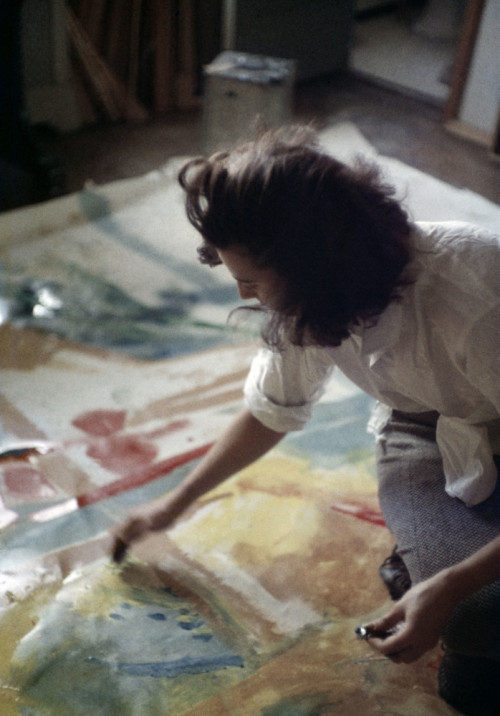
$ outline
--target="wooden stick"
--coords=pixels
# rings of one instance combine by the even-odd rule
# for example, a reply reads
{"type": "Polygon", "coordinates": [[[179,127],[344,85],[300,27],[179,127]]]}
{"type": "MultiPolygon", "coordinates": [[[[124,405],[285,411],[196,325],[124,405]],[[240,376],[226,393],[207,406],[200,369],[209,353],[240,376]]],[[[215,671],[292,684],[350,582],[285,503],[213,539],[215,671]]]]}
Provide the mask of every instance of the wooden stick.
{"type": "Polygon", "coordinates": [[[104,0],[93,0],[89,8],[86,22],[84,22],[82,18],[81,23],[88,33],[90,38],[97,49],[101,52],[102,35],[105,7],[106,4],[104,0]]]}
{"type": "Polygon", "coordinates": [[[196,54],[194,33],[195,23],[195,13],[193,0],[179,0],[178,5],[179,18],[178,31],[178,71],[176,81],[177,106],[181,109],[188,109],[198,105],[199,101],[194,95],[196,79],[196,54]]]}
{"type": "Polygon", "coordinates": [[[146,109],[133,98],[127,96],[127,92],[123,84],[110,69],[95,48],[87,34],[69,8],[67,8],[67,21],[69,36],[82,67],[86,75],[86,79],[94,91],[107,117],[114,122],[125,116],[137,120],[145,120],[148,116],[146,109]]]}
{"type": "Polygon", "coordinates": [[[495,131],[493,137],[492,147],[492,151],[494,155],[500,155],[500,106],[499,109],[497,121],[495,131]]]}
{"type": "Polygon", "coordinates": [[[153,84],[154,104],[155,112],[164,113],[173,108],[174,102],[173,98],[174,88],[174,24],[172,0],[155,0],[154,11],[154,69],[153,84]]]}
{"type": "Polygon", "coordinates": [[[77,4],[77,10],[75,10],[75,14],[84,27],[88,27],[89,19],[92,13],[93,0],[80,0],[77,4]]]}
{"type": "Polygon", "coordinates": [[[443,120],[445,123],[457,117],[459,113],[463,94],[467,80],[476,40],[484,7],[485,0],[469,0],[467,4],[463,22],[461,37],[459,42],[456,60],[455,60],[451,90],[443,111],[443,120]]]}
{"type": "Polygon", "coordinates": [[[142,0],[133,0],[133,4],[130,23],[129,46],[127,85],[127,103],[126,110],[127,114],[126,119],[135,119],[129,114],[131,103],[135,101],[137,89],[139,54],[140,26],[141,20],[142,0]]]}
{"type": "Polygon", "coordinates": [[[78,105],[80,109],[82,120],[85,125],[94,124],[98,122],[99,118],[98,113],[85,85],[79,73],[73,68],[71,81],[76,95],[78,105]]]}
{"type": "Polygon", "coordinates": [[[123,82],[126,82],[128,66],[128,44],[127,39],[130,27],[131,11],[130,0],[107,0],[106,4],[107,10],[107,37],[102,51],[103,57],[117,77],[123,82]]]}

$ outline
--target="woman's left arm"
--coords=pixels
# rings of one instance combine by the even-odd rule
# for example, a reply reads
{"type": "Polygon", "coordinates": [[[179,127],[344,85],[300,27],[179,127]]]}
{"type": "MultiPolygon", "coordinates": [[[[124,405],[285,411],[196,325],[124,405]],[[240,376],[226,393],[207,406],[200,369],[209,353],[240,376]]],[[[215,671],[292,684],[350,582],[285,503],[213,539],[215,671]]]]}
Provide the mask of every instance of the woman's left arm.
{"type": "Polygon", "coordinates": [[[390,632],[389,636],[382,638],[377,636],[369,637],[369,643],[386,656],[397,662],[408,663],[414,661],[436,645],[446,623],[457,606],[480,588],[500,578],[500,535],[465,560],[441,571],[432,577],[414,586],[397,602],[392,610],[382,617],[366,625],[368,632],[390,632]]]}

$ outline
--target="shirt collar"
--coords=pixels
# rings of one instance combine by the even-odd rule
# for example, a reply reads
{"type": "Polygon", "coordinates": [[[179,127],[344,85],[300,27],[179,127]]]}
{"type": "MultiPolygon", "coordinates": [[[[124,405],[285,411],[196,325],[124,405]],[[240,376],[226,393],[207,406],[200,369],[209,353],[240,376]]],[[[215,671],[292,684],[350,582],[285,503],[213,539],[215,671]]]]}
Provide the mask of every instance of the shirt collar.
{"type": "Polygon", "coordinates": [[[401,332],[402,322],[402,307],[400,301],[394,301],[387,307],[374,323],[366,321],[354,327],[351,331],[351,338],[357,345],[360,350],[362,356],[369,356],[369,364],[371,368],[388,349],[392,347],[397,341],[401,332]]]}

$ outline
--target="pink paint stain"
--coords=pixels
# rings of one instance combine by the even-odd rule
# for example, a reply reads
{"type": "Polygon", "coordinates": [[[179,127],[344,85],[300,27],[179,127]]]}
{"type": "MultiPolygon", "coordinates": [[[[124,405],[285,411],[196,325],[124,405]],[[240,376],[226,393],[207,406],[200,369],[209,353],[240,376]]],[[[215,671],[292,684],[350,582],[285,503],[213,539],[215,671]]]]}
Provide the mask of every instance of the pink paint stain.
{"type": "Polygon", "coordinates": [[[156,458],[158,451],[155,445],[136,436],[112,436],[105,440],[96,441],[87,448],[87,455],[93,459],[106,469],[112,472],[122,474],[126,474],[133,470],[150,463],[156,458]]]}
{"type": "MultiPolygon", "coordinates": [[[[126,411],[96,410],[89,411],[75,418],[72,422],[73,425],[89,435],[97,437],[107,437],[116,433],[124,428],[126,420],[126,411]]],[[[185,419],[170,422],[165,426],[156,429],[147,433],[147,437],[152,439],[159,438],[178,431],[186,429],[190,425],[190,421],[185,419]]]]}
{"type": "Polygon", "coordinates": [[[154,464],[154,461],[158,454],[158,447],[151,441],[185,429],[190,426],[190,421],[185,419],[171,422],[164,426],[139,435],[116,435],[124,428],[126,421],[126,411],[95,410],[84,413],[73,420],[72,424],[94,438],[88,441],[86,454],[108,471],[123,475],[122,478],[78,498],[78,506],[84,506],[146,483],[164,475],[179,466],[203,454],[208,450],[206,446],[154,464]]]}
{"type": "Polygon", "coordinates": [[[58,493],[41,472],[29,466],[19,465],[12,465],[14,466],[4,468],[3,471],[4,484],[9,493],[14,497],[28,500],[47,499],[55,496],[58,493]]]}
{"type": "Polygon", "coordinates": [[[386,524],[380,511],[364,506],[353,504],[342,504],[334,503],[329,507],[334,511],[347,515],[349,515],[357,519],[368,522],[374,525],[386,527],[386,524]]]}
{"type": "Polygon", "coordinates": [[[96,410],[84,413],[73,420],[72,424],[89,435],[100,437],[105,437],[115,433],[124,428],[126,417],[126,411],[96,410]]]}

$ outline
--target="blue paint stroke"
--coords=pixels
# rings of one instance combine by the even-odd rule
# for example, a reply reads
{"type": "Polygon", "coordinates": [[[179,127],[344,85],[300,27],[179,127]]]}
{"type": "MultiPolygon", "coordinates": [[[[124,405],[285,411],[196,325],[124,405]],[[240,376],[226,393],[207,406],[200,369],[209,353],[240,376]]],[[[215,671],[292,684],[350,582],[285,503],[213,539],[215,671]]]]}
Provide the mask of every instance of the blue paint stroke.
{"type": "MultiPolygon", "coordinates": [[[[18,326],[43,330],[86,345],[121,351],[141,359],[156,360],[175,355],[190,353],[228,343],[230,334],[225,323],[219,323],[220,319],[198,320],[191,315],[195,305],[204,304],[208,314],[210,305],[216,305],[199,286],[198,292],[162,291],[157,306],[148,306],[130,296],[117,286],[74,264],[60,262],[54,269],[59,275],[58,281],[30,277],[10,279],[5,273],[5,282],[0,264],[0,301],[5,300],[8,310],[5,318],[18,326]]],[[[223,302],[228,314],[234,305],[223,302]]]]}
{"type": "MultiPolygon", "coordinates": [[[[97,192],[90,189],[85,189],[77,194],[81,210],[89,222],[95,223],[110,238],[120,245],[157,265],[163,266],[182,275],[191,275],[193,281],[199,286],[210,287],[214,285],[216,281],[210,272],[196,263],[188,263],[177,258],[166,251],[158,249],[142,239],[139,235],[130,232],[126,226],[119,221],[113,211],[112,205],[108,198],[97,192]]],[[[193,243],[193,255],[196,256],[196,244],[193,243]]]]}
{"type": "Polygon", "coordinates": [[[206,657],[191,657],[187,656],[173,661],[134,663],[119,662],[115,664],[92,657],[85,658],[85,662],[101,666],[111,666],[123,673],[133,676],[159,678],[163,677],[172,678],[183,675],[192,675],[232,667],[244,668],[244,660],[239,655],[217,655],[206,657]]]}
{"type": "Polygon", "coordinates": [[[166,616],[162,613],[154,613],[150,614],[147,614],[148,618],[158,621],[164,621],[166,620],[166,616]]]}
{"type": "Polygon", "coordinates": [[[195,640],[199,640],[205,642],[206,642],[210,641],[213,637],[213,635],[209,633],[202,633],[200,634],[193,634],[192,638],[195,640]]]}
{"type": "Polygon", "coordinates": [[[201,620],[193,621],[180,621],[178,622],[178,626],[182,629],[190,631],[198,628],[204,625],[204,622],[201,620]]]}

